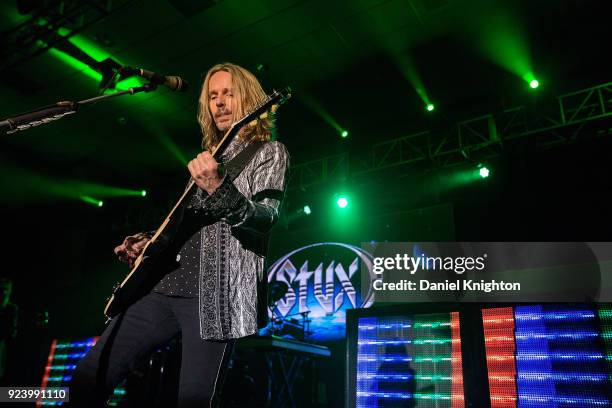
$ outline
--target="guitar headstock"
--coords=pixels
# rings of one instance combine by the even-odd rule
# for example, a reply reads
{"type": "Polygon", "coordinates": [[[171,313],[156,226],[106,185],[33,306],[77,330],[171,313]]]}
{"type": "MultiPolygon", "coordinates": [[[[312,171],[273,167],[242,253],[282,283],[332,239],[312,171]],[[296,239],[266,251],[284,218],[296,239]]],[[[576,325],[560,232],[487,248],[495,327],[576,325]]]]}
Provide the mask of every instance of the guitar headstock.
{"type": "Polygon", "coordinates": [[[231,132],[236,133],[244,126],[252,123],[256,123],[257,120],[268,118],[268,111],[275,113],[279,106],[285,103],[292,96],[290,87],[287,87],[280,91],[275,90],[269,95],[259,104],[242,118],[237,121],[231,126],[231,132]]]}
{"type": "Polygon", "coordinates": [[[287,87],[280,91],[274,91],[269,95],[260,103],[243,117],[231,125],[230,128],[213,152],[213,156],[217,157],[222,154],[222,153],[232,140],[244,126],[252,123],[256,126],[257,120],[264,119],[268,116],[268,111],[276,112],[279,106],[285,103],[291,96],[291,88],[287,87]]]}

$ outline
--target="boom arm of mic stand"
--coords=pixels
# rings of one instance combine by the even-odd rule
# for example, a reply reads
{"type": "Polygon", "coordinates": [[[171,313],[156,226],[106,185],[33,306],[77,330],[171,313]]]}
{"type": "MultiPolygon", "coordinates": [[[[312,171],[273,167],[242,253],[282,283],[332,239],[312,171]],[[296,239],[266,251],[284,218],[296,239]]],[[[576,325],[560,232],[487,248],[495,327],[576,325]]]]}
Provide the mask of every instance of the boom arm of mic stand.
{"type": "Polygon", "coordinates": [[[69,101],[62,101],[50,106],[45,107],[0,121],[0,129],[7,128],[6,134],[10,134],[60,119],[67,115],[75,113],[80,106],[91,104],[107,99],[128,94],[132,95],[141,92],[151,92],[157,88],[157,84],[149,83],[138,87],[129,88],[128,90],[100,96],[83,100],[77,102],[69,101]]]}
{"type": "Polygon", "coordinates": [[[1,122],[0,123],[4,127],[8,127],[7,135],[21,130],[23,130],[46,123],[57,120],[65,116],[76,112],[76,106],[74,102],[68,101],[62,101],[64,102],[59,102],[54,105],[49,106],[13,117],[1,122]]]}

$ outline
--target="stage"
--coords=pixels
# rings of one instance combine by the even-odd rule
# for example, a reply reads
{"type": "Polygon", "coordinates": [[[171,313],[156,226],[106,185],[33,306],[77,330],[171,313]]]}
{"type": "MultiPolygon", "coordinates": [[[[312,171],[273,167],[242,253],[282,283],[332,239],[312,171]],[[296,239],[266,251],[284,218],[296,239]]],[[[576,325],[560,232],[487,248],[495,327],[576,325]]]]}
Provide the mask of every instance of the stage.
{"type": "MultiPolygon", "coordinates": [[[[139,351],[112,387],[97,380],[105,407],[175,407],[190,384],[181,371],[192,348],[178,304],[187,304],[197,339],[226,347],[200,370],[213,379],[200,386],[219,407],[414,407],[419,408],[612,407],[612,177],[612,66],[608,60],[609,14],[603,2],[545,2],[498,0],[215,1],[175,0],[13,0],[0,4],[0,174],[5,233],[0,285],[3,294],[0,312],[0,406],[68,406],[75,368],[96,345],[115,324],[119,333],[125,312],[150,293],[165,295],[172,319],[148,311],[125,323],[136,334],[139,322],[181,321],[156,341],[144,334],[133,346],[147,344],[147,353],[139,351]]],[[[101,361],[115,370],[110,350],[101,361]]]]}

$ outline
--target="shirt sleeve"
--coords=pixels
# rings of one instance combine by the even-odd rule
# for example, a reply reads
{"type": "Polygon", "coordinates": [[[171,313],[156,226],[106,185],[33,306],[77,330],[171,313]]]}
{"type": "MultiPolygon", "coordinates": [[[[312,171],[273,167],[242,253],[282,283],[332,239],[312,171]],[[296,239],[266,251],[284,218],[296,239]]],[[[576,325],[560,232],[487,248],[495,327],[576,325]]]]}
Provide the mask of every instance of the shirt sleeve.
{"type": "Polygon", "coordinates": [[[278,220],[280,208],[288,179],[289,165],[289,155],[284,145],[276,141],[268,143],[258,151],[245,171],[249,172],[247,176],[252,195],[250,198],[245,197],[236,187],[233,182],[226,178],[219,187],[206,201],[206,211],[214,217],[226,222],[233,227],[261,234],[266,234],[278,220]]]}

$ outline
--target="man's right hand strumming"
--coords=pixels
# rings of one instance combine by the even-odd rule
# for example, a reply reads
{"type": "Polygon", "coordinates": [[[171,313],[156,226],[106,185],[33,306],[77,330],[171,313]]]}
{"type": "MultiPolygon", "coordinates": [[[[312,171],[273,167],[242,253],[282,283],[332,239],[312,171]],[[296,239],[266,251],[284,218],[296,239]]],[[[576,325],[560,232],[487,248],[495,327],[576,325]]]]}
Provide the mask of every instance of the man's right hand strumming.
{"type": "Polygon", "coordinates": [[[118,256],[120,261],[127,263],[130,268],[132,268],[135,261],[141,253],[143,249],[146,244],[150,239],[146,234],[142,233],[137,233],[139,234],[132,235],[125,238],[122,244],[118,246],[114,249],[114,253],[118,256]]]}

